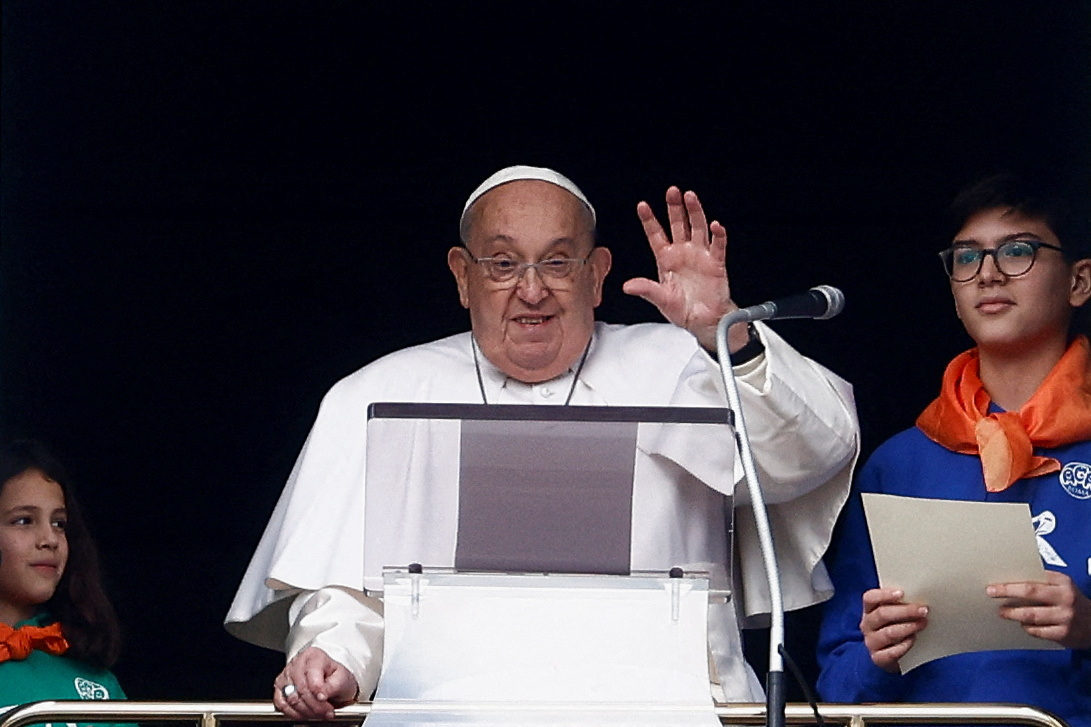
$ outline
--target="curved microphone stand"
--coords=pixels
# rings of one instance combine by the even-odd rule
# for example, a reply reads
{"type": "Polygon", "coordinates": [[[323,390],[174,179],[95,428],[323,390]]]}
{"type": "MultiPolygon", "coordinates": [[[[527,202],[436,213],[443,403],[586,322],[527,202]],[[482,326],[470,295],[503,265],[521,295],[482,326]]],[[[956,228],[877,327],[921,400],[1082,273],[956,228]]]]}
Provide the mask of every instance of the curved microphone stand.
{"type": "Polygon", "coordinates": [[[767,726],[772,727],[784,727],[786,699],[783,662],[781,650],[784,644],[784,612],[779,569],[776,559],[770,526],[753,456],[737,385],[731,366],[730,354],[727,343],[727,330],[736,323],[753,319],[747,310],[736,310],[724,316],[717,326],[717,349],[719,364],[727,394],[729,407],[734,410],[737,448],[743,464],[768,582],[771,601],[771,617],[769,655],[769,667],[766,684],[767,726]]]}

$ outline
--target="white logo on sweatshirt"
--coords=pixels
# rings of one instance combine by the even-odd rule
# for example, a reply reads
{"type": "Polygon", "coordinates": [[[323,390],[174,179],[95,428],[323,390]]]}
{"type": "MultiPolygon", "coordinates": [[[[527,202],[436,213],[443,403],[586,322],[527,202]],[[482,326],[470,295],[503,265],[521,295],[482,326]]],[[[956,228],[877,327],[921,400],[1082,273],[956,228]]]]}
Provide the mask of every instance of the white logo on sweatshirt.
{"type": "Polygon", "coordinates": [[[1051,534],[1056,528],[1056,517],[1052,512],[1047,510],[1032,518],[1032,523],[1035,527],[1035,534],[1039,552],[1042,559],[1046,564],[1063,567],[1068,565],[1050,544],[1042,537],[1051,534]]]}
{"type": "Polygon", "coordinates": [[[1066,492],[1074,498],[1083,500],[1091,499],[1091,465],[1080,462],[1070,462],[1064,466],[1059,475],[1059,482],[1066,492]]]}

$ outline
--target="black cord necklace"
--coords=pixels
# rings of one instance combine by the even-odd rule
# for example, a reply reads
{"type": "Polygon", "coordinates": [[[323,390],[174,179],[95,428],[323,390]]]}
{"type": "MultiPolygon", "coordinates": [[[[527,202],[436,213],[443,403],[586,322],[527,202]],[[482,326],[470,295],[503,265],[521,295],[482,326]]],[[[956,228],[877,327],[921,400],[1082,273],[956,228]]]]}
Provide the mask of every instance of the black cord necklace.
{"type": "MultiPolygon", "coordinates": [[[[581,373],[588,356],[593,337],[588,342],[582,355],[574,374],[573,381],[571,385],[567,396],[564,402],[565,406],[569,405],[573,395],[581,373]]],[[[488,405],[488,402],[478,355],[478,350],[475,337],[471,334],[471,344],[475,366],[475,370],[483,403],[488,405]]]]}

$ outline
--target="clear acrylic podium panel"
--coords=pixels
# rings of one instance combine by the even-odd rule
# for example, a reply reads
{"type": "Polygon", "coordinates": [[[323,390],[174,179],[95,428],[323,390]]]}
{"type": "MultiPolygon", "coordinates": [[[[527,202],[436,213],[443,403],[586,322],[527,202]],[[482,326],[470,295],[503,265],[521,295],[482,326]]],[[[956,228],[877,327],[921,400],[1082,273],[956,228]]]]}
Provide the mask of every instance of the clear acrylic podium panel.
{"type": "MultiPolygon", "coordinates": [[[[713,507],[724,531],[723,543],[731,543],[732,508],[718,500],[732,493],[734,436],[730,410],[714,408],[528,406],[380,403],[369,406],[365,483],[364,586],[370,592],[382,591],[382,569],[419,563],[426,567],[513,572],[624,574],[633,569],[668,571],[671,567],[705,562],[732,563],[728,552],[711,554],[681,562],[657,539],[668,542],[670,528],[707,527],[686,522],[687,518],[706,517],[713,507]],[[663,465],[677,468],[684,483],[664,494],[661,480],[643,473],[663,465]],[[723,483],[713,492],[704,482],[723,483]]],[[[673,536],[675,541],[688,539],[685,533],[673,536]]]]}
{"type": "Polygon", "coordinates": [[[403,569],[386,572],[384,590],[386,630],[382,674],[368,723],[374,725],[604,725],[719,725],[710,691],[707,640],[709,581],[702,573],[672,579],[667,574],[622,576],[466,573],[426,571],[418,576],[403,569]]]}

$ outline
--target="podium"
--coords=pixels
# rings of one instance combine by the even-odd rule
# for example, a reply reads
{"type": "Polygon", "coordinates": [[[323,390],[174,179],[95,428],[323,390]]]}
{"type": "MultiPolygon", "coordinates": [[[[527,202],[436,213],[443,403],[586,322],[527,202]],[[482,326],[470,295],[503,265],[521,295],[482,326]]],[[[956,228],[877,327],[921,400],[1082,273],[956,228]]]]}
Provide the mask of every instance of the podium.
{"type": "Polygon", "coordinates": [[[385,642],[382,674],[367,723],[373,727],[421,725],[641,725],[717,727],[720,723],[711,697],[707,636],[709,599],[725,599],[727,594],[710,591],[707,574],[656,574],[610,575],[463,573],[445,569],[415,573],[407,569],[390,569],[384,575],[385,642]]]}
{"type": "Polygon", "coordinates": [[[423,725],[719,725],[712,698],[709,635],[710,608],[717,622],[729,610],[734,449],[731,411],[715,408],[587,407],[377,403],[369,407],[363,561],[366,591],[383,598],[385,625],[383,666],[368,727],[423,725]]]}

